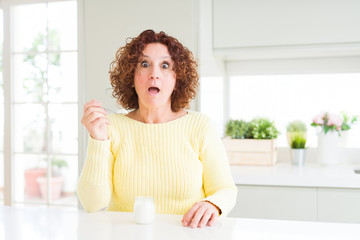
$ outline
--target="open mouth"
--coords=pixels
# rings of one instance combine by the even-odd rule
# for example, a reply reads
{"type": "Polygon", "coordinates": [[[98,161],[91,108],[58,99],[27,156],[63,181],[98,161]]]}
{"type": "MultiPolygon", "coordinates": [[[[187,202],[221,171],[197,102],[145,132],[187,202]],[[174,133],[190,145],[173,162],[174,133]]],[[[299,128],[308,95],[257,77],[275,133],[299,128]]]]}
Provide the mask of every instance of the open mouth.
{"type": "Polygon", "coordinates": [[[156,87],[150,87],[148,90],[148,92],[152,95],[154,95],[160,92],[160,89],[156,87]]]}

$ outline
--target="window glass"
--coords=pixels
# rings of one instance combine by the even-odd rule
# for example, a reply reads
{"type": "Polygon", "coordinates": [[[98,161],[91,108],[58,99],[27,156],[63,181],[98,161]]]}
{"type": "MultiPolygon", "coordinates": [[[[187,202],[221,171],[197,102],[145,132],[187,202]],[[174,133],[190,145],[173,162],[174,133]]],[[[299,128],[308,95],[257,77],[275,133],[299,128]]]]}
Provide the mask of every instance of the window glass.
{"type": "Polygon", "coordinates": [[[65,1],[37,4],[17,5],[13,7],[14,26],[13,31],[14,39],[12,55],[13,83],[13,115],[14,155],[13,174],[16,183],[13,190],[15,202],[27,203],[54,204],[77,206],[77,201],[74,193],[77,180],[78,166],[78,129],[78,109],[77,46],[77,1],[65,1]]]}
{"type": "MultiPolygon", "coordinates": [[[[230,119],[239,119],[250,120],[255,117],[266,117],[274,120],[281,132],[278,142],[279,146],[288,146],[286,140],[286,125],[293,120],[302,120],[308,125],[308,141],[311,147],[317,147],[316,129],[310,126],[312,120],[314,116],[323,111],[328,111],[338,115],[343,111],[350,115],[360,115],[360,110],[359,106],[360,98],[360,73],[351,73],[347,74],[313,74],[291,75],[273,75],[251,76],[230,76],[230,119]]],[[[360,131],[359,124],[354,126],[348,133],[346,146],[360,148],[360,131]]]]}
{"type": "Polygon", "coordinates": [[[14,202],[31,203],[46,203],[46,196],[42,195],[38,181],[46,177],[47,173],[47,156],[43,154],[24,154],[20,153],[18,154],[14,154],[13,159],[14,157],[13,172],[13,176],[16,181],[14,181],[14,202]]]}
{"type": "Polygon", "coordinates": [[[45,108],[43,104],[15,104],[14,109],[14,148],[15,152],[31,152],[35,153],[46,152],[48,149],[48,145],[46,141],[47,137],[46,124],[46,112],[45,108]]]}
{"type": "Polygon", "coordinates": [[[27,5],[18,5],[13,8],[14,18],[14,23],[13,25],[15,30],[13,34],[14,36],[14,52],[22,52],[27,49],[33,52],[42,52],[46,51],[47,45],[47,13],[46,4],[29,4],[27,5]],[[40,44],[33,44],[36,39],[40,44]]]}
{"type": "Polygon", "coordinates": [[[28,102],[43,102],[47,100],[47,69],[48,63],[46,54],[17,54],[13,56],[14,66],[14,98],[15,102],[21,103],[28,102]]]}
{"type": "Polygon", "coordinates": [[[76,102],[77,100],[78,85],[77,82],[77,53],[75,52],[65,53],[49,54],[50,63],[48,67],[48,90],[49,102],[58,102],[56,103],[65,102],[76,102]]]}
{"type": "Polygon", "coordinates": [[[77,108],[77,104],[49,104],[49,111],[50,129],[51,133],[50,134],[51,138],[49,143],[50,145],[50,151],[56,153],[66,153],[77,154],[78,151],[77,146],[78,121],[77,114],[78,110],[77,108]]]}

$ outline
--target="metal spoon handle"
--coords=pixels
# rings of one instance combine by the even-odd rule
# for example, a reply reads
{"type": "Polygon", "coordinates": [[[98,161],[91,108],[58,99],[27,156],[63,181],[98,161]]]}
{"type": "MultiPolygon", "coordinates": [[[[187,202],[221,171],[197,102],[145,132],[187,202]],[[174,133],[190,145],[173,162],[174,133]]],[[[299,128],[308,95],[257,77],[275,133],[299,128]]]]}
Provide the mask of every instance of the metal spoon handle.
{"type": "Polygon", "coordinates": [[[111,110],[108,108],[102,107],[103,109],[107,111],[113,113],[117,113],[115,111],[111,110]]]}

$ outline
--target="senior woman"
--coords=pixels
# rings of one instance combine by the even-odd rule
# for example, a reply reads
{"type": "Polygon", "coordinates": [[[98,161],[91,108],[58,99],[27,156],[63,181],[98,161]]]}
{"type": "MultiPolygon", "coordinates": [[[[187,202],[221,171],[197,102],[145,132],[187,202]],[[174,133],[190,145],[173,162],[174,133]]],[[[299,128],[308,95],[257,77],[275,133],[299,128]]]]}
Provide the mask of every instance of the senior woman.
{"type": "Polygon", "coordinates": [[[108,115],[99,102],[92,100],[84,105],[84,113],[81,121],[90,134],[87,151],[87,156],[78,183],[78,196],[83,207],[89,212],[97,211],[105,208],[110,211],[133,211],[135,196],[153,196],[156,212],[162,214],[184,214],[182,221],[183,226],[197,227],[212,226],[220,215],[226,215],[235,204],[237,190],[230,173],[226,154],[220,138],[208,117],[197,112],[188,110],[190,101],[195,97],[198,86],[197,64],[191,52],[176,39],[162,32],[156,33],[152,30],[146,30],[117,51],[115,59],[111,64],[110,77],[114,96],[119,104],[131,112],[127,114],[116,114],[108,115]]]}

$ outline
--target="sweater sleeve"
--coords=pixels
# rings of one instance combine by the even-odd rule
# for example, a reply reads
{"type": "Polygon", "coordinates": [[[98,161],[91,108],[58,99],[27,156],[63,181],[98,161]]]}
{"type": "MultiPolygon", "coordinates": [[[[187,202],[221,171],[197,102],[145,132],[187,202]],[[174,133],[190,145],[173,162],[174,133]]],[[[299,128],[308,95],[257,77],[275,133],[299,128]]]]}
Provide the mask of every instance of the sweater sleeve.
{"type": "Polygon", "coordinates": [[[237,194],[237,188],[234,183],[230,170],[227,155],[222,141],[218,134],[217,134],[215,126],[208,120],[204,129],[204,135],[200,149],[200,159],[203,165],[203,186],[206,198],[202,201],[209,201],[219,207],[222,216],[227,216],[227,215],[235,205],[237,194]]]}
{"type": "Polygon", "coordinates": [[[77,194],[81,204],[87,212],[94,212],[107,207],[110,201],[112,192],[112,171],[114,159],[113,155],[110,149],[111,144],[111,140],[99,141],[94,139],[89,136],[86,159],[78,181],[77,194]]]}

